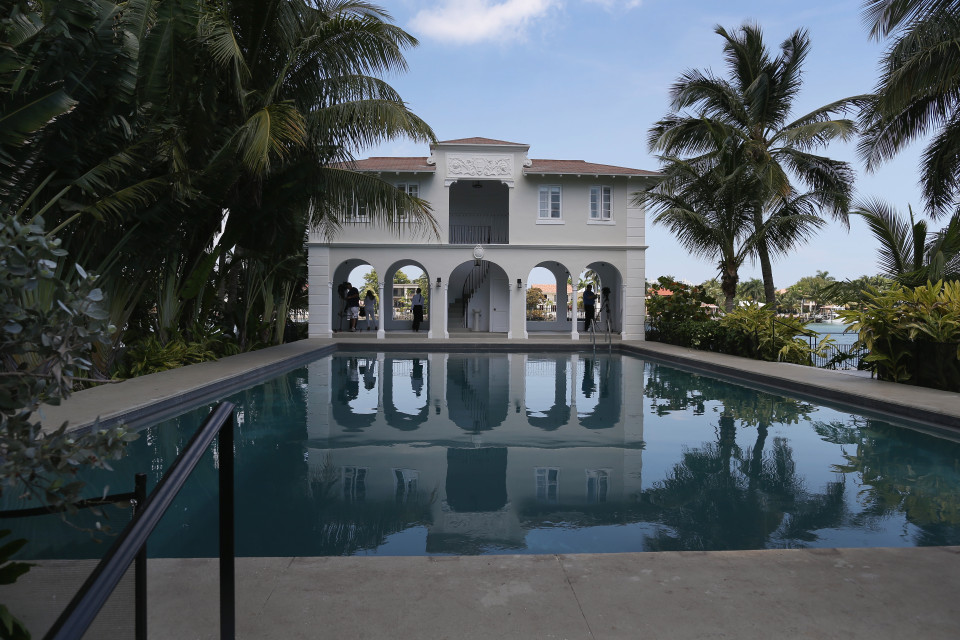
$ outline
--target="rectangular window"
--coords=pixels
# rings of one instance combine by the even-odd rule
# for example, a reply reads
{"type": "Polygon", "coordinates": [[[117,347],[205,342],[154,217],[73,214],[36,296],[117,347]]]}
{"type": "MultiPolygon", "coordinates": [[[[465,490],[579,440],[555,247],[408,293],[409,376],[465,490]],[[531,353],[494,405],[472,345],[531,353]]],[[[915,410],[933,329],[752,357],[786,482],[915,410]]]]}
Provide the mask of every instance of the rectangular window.
{"type": "Polygon", "coordinates": [[[587,469],[586,474],[587,485],[586,490],[587,503],[602,503],[606,502],[609,483],[610,470],[604,469],[587,469]]]}
{"type": "Polygon", "coordinates": [[[602,220],[607,221],[611,220],[612,204],[612,188],[608,186],[591,186],[590,191],[590,220],[602,220]]]}
{"type": "Polygon", "coordinates": [[[539,219],[544,220],[557,220],[561,219],[561,189],[560,185],[541,185],[539,189],[539,219]]]}
{"type": "Polygon", "coordinates": [[[400,504],[417,501],[418,496],[418,491],[419,471],[410,469],[394,469],[395,481],[395,492],[396,502],[400,504]]]}
{"type": "Polygon", "coordinates": [[[541,467],[535,469],[535,482],[537,501],[551,504],[558,504],[559,482],[559,468],[551,468],[541,467]]]}
{"type": "Polygon", "coordinates": [[[346,502],[361,502],[365,500],[366,487],[365,482],[367,468],[351,466],[341,467],[341,479],[343,490],[343,497],[346,502]]]}
{"type": "MultiPolygon", "coordinates": [[[[419,183],[399,183],[395,186],[400,190],[413,197],[419,197],[419,183]]],[[[400,221],[404,221],[408,219],[407,215],[401,211],[396,218],[400,221]]]]}
{"type": "Polygon", "coordinates": [[[347,221],[355,223],[365,223],[369,222],[368,210],[366,204],[362,203],[354,197],[351,197],[348,203],[347,221]]]}

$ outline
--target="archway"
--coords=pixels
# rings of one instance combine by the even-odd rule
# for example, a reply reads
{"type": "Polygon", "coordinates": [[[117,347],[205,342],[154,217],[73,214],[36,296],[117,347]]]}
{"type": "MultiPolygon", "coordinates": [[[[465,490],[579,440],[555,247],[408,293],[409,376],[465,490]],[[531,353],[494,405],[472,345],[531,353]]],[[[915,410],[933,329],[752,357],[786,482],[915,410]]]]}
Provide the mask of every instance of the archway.
{"type": "Polygon", "coordinates": [[[412,301],[418,288],[424,299],[424,317],[419,331],[428,331],[430,327],[430,297],[432,293],[430,286],[430,276],[426,268],[416,260],[403,259],[395,262],[385,271],[384,280],[381,284],[383,291],[383,298],[381,302],[381,320],[383,328],[389,331],[413,331],[413,310],[412,301]]]}
{"type": "Polygon", "coordinates": [[[362,289],[364,282],[354,281],[366,270],[372,270],[372,266],[363,259],[351,258],[340,263],[333,271],[333,286],[331,310],[331,326],[334,333],[350,329],[345,305],[347,288],[347,283],[361,291],[360,296],[364,295],[362,289]]]}
{"type": "Polygon", "coordinates": [[[547,332],[570,333],[571,323],[568,314],[569,305],[572,289],[568,282],[570,275],[568,268],[556,261],[546,261],[538,264],[530,271],[527,278],[528,284],[524,299],[526,307],[526,329],[528,333],[547,332]]]}
{"type": "Polygon", "coordinates": [[[490,261],[478,259],[462,263],[453,269],[449,277],[448,300],[448,331],[452,333],[468,331],[475,332],[508,333],[512,286],[505,271],[500,265],[490,261]]]}
{"type": "Polygon", "coordinates": [[[622,331],[623,296],[624,290],[622,275],[616,267],[606,262],[596,262],[588,264],[579,277],[577,289],[578,303],[578,321],[583,323],[585,316],[583,300],[584,289],[589,285],[596,296],[595,307],[596,330],[605,332],[618,333],[622,331]]]}

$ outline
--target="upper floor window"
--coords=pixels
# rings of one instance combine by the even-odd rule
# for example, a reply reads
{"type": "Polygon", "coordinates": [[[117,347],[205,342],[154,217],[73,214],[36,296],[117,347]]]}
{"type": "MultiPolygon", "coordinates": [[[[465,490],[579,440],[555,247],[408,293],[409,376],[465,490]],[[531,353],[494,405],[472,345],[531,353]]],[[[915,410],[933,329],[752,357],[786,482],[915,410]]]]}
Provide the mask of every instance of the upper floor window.
{"type": "Polygon", "coordinates": [[[612,188],[609,186],[591,186],[590,191],[590,220],[597,221],[607,221],[611,220],[612,206],[612,188]]]}
{"type": "Polygon", "coordinates": [[[561,220],[561,189],[560,185],[541,185],[539,188],[539,211],[538,220],[541,221],[561,220]]]}
{"type": "MultiPolygon", "coordinates": [[[[409,195],[415,197],[419,197],[419,183],[407,182],[409,183],[397,183],[397,188],[409,195]]],[[[397,215],[397,220],[401,221],[405,221],[409,218],[405,213],[401,212],[397,215]]]]}
{"type": "Polygon", "coordinates": [[[354,197],[351,197],[348,203],[348,207],[346,221],[350,222],[359,223],[369,222],[369,218],[367,206],[366,204],[362,203],[354,197]]]}

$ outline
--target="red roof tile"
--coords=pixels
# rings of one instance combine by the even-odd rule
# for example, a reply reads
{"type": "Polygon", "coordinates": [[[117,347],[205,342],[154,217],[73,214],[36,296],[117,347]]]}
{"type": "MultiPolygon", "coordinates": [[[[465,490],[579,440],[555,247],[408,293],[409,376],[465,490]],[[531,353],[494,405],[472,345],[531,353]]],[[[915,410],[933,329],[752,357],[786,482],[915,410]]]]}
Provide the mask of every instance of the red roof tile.
{"type": "Polygon", "coordinates": [[[438,142],[438,144],[452,144],[475,145],[499,145],[522,146],[529,146],[523,143],[517,143],[497,140],[480,137],[470,137],[472,138],[467,138],[443,141],[438,142]]]}
{"type": "Polygon", "coordinates": [[[406,172],[436,172],[436,167],[427,163],[427,157],[374,157],[370,158],[358,160],[351,163],[341,163],[337,165],[359,171],[380,171],[387,172],[391,171],[406,172]]]}
{"type": "Polygon", "coordinates": [[[661,175],[656,172],[645,170],[627,168],[609,165],[590,163],[580,160],[566,160],[532,159],[530,167],[524,167],[524,174],[537,174],[568,175],[572,174],[612,176],[616,175],[639,176],[654,176],[661,175]]]}

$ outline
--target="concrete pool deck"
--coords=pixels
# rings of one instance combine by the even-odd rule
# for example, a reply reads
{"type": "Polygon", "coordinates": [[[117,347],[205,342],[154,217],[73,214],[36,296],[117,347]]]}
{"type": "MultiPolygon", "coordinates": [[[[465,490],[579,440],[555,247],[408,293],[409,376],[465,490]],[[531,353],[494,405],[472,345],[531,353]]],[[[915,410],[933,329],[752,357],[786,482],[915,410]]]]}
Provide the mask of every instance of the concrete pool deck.
{"type": "MultiPolygon", "coordinates": [[[[237,629],[239,638],[673,638],[956,638],[960,633],[960,547],[933,547],[893,549],[844,549],[462,557],[247,558],[237,559],[237,629]]],[[[536,336],[524,341],[469,336],[433,342],[413,335],[382,341],[360,333],[327,340],[308,340],[80,392],[61,406],[44,409],[46,423],[83,426],[99,416],[110,422],[132,410],[135,422],[172,413],[175,406],[206,401],[212,388],[238,388],[252,384],[265,373],[283,371],[332,350],[416,350],[420,348],[529,351],[544,349],[590,349],[590,341],[572,342],[568,336],[536,336]]],[[[887,412],[922,423],[920,427],[960,435],[960,395],[876,381],[860,376],[777,363],[758,362],[653,343],[618,343],[621,351],[738,379],[752,385],[791,391],[870,412],[887,412]]],[[[213,638],[217,637],[217,562],[208,559],[150,560],[150,638],[213,638]]],[[[56,561],[30,571],[15,587],[0,587],[0,600],[18,613],[21,602],[50,612],[66,602],[43,586],[63,575],[56,561]]]]}

